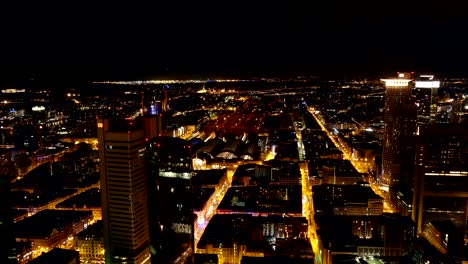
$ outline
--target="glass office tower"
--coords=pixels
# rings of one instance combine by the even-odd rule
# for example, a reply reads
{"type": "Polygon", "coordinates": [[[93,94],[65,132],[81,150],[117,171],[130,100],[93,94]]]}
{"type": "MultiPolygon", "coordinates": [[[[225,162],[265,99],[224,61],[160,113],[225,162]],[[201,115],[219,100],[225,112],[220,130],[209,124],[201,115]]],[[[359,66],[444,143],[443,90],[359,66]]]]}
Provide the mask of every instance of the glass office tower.
{"type": "Polygon", "coordinates": [[[191,145],[186,141],[178,138],[166,137],[157,137],[149,140],[147,147],[148,173],[149,189],[149,208],[150,230],[151,250],[153,263],[192,263],[194,246],[194,228],[193,199],[191,183],[192,172],[191,145]]]}

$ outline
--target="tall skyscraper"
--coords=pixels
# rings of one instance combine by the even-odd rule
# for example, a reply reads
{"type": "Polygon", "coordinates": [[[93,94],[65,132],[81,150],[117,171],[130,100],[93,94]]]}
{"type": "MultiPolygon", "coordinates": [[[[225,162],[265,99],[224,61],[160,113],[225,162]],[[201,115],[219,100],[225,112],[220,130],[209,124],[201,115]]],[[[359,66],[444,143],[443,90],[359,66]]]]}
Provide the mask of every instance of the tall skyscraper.
{"type": "Polygon", "coordinates": [[[146,155],[146,144],[149,139],[158,135],[155,117],[140,117],[134,120],[115,120],[98,118],[97,123],[98,131],[101,185],[106,263],[150,263],[149,231],[148,214],[148,197],[146,155]]]}
{"type": "Polygon", "coordinates": [[[414,187],[412,219],[417,223],[418,232],[424,232],[430,222],[448,221],[456,228],[455,237],[446,237],[454,242],[456,240],[453,254],[460,255],[463,250],[463,235],[467,231],[468,207],[468,159],[468,128],[467,124],[455,124],[433,124],[422,129],[417,141],[416,154],[416,174],[414,187]]]}
{"type": "Polygon", "coordinates": [[[390,186],[395,185],[401,182],[410,181],[413,165],[412,160],[406,157],[411,157],[409,152],[413,151],[414,139],[416,132],[416,112],[415,105],[411,102],[412,90],[412,77],[410,73],[399,73],[398,78],[390,79],[383,79],[386,87],[385,98],[385,105],[384,120],[385,124],[383,148],[383,171],[380,183],[385,186],[390,186]]]}
{"type": "Polygon", "coordinates": [[[413,91],[413,95],[417,110],[418,128],[422,125],[431,123],[435,121],[437,112],[437,93],[440,86],[440,81],[434,79],[434,75],[420,75],[415,82],[415,87],[413,91]]]}
{"type": "Polygon", "coordinates": [[[147,145],[148,161],[148,167],[150,220],[150,224],[152,263],[193,263],[194,237],[194,228],[193,199],[191,184],[192,171],[191,146],[187,141],[178,138],[166,137],[158,137],[150,140],[147,145]]]}

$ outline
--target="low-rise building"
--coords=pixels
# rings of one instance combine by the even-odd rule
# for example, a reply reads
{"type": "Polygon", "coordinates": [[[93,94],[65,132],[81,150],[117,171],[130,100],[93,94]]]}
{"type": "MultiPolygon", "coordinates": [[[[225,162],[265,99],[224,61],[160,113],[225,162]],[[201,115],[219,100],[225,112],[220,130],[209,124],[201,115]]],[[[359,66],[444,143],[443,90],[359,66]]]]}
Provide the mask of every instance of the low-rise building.
{"type": "Polygon", "coordinates": [[[198,249],[200,253],[209,254],[216,254],[219,259],[219,263],[239,263],[243,257],[253,257],[280,256],[307,259],[311,262],[314,256],[311,245],[308,239],[307,234],[308,227],[306,218],[300,217],[290,217],[276,216],[258,217],[245,214],[239,214],[237,215],[215,215],[209,223],[198,245],[198,249]]]}
{"type": "Polygon", "coordinates": [[[381,215],[383,212],[383,198],[375,194],[370,187],[359,185],[344,185],[322,184],[323,185],[313,186],[313,197],[315,213],[319,215],[353,215],[357,216],[372,215],[381,215]]]}
{"type": "Polygon", "coordinates": [[[79,252],[81,264],[105,264],[105,256],[103,225],[102,221],[97,221],[96,223],[90,226],[86,229],[79,233],[75,237],[75,250],[79,252]]]}
{"type": "Polygon", "coordinates": [[[398,214],[384,214],[377,216],[316,216],[316,224],[320,227],[317,232],[319,239],[319,247],[322,254],[322,264],[332,263],[333,256],[340,255],[352,255],[364,258],[376,256],[384,258],[386,263],[401,263],[401,258],[409,253],[410,246],[416,236],[416,230],[414,222],[408,217],[404,217],[398,214]]]}
{"type": "Polygon", "coordinates": [[[47,252],[53,248],[57,247],[68,248],[72,247],[74,243],[74,235],[80,232],[88,226],[92,222],[93,218],[91,211],[75,211],[53,210],[45,210],[14,224],[14,230],[17,243],[18,242],[31,242],[32,250],[34,257],[43,252],[47,252]]]}
{"type": "Polygon", "coordinates": [[[78,251],[64,249],[60,248],[53,248],[52,250],[46,253],[44,253],[40,256],[29,263],[32,264],[52,264],[50,263],[59,264],[80,264],[80,260],[78,251]]]}

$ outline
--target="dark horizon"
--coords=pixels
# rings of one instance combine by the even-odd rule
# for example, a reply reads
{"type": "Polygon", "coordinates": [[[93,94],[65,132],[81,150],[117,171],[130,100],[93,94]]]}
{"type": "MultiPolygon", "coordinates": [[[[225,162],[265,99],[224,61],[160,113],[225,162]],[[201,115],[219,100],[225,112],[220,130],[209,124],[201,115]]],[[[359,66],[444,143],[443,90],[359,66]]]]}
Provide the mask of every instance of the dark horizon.
{"type": "Polygon", "coordinates": [[[447,78],[468,78],[468,71],[433,71],[429,70],[419,71],[412,68],[394,68],[383,70],[355,71],[331,71],[325,72],[301,70],[288,71],[270,70],[261,69],[256,71],[234,70],[225,70],[221,72],[185,71],[172,71],[156,69],[144,69],[135,72],[121,71],[105,71],[81,72],[75,75],[76,69],[71,72],[63,72],[64,68],[60,69],[50,69],[38,71],[30,70],[25,70],[9,72],[5,71],[0,74],[0,87],[5,88],[19,88],[24,84],[44,83],[54,86],[61,83],[75,84],[105,81],[126,81],[149,80],[207,80],[226,79],[255,80],[272,78],[281,80],[306,78],[307,79],[316,79],[319,81],[327,81],[332,80],[336,81],[365,80],[373,81],[394,76],[399,72],[414,72],[417,74],[433,74],[440,80],[447,78]]]}
{"type": "Polygon", "coordinates": [[[116,80],[155,79],[168,76],[245,76],[249,77],[311,75],[320,77],[361,76],[374,76],[397,71],[432,72],[459,75],[464,75],[468,70],[467,30],[468,20],[463,11],[468,9],[468,2],[459,0],[448,1],[436,0],[431,2],[381,1],[366,1],[358,2],[265,4],[236,2],[236,4],[220,3],[213,4],[193,2],[163,3],[147,3],[139,1],[128,3],[97,4],[90,1],[56,4],[44,2],[33,2],[7,8],[6,16],[2,18],[3,46],[0,64],[2,70],[0,77],[5,80],[41,79],[76,80],[116,80]]]}

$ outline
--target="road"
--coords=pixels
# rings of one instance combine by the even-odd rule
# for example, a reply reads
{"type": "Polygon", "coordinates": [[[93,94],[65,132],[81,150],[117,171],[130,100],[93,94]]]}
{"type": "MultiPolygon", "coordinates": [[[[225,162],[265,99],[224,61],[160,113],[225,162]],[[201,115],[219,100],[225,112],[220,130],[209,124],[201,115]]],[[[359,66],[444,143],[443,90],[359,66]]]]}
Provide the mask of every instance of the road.
{"type": "Polygon", "coordinates": [[[195,252],[198,253],[197,245],[205,230],[208,224],[211,219],[216,213],[218,207],[227,191],[231,186],[233,176],[235,172],[236,168],[227,168],[227,180],[224,182],[220,182],[219,188],[216,188],[214,193],[211,196],[206,203],[205,208],[201,211],[196,214],[198,215],[197,222],[195,223],[194,238],[195,252]]]}
{"type": "Polygon", "coordinates": [[[312,187],[310,183],[308,175],[309,175],[308,170],[308,163],[304,162],[305,163],[300,163],[300,167],[302,187],[302,191],[303,215],[308,221],[308,237],[310,241],[315,257],[315,264],[322,264],[322,258],[320,252],[319,243],[317,233],[317,227],[314,220],[314,215],[313,198],[312,187]]]}
{"type": "Polygon", "coordinates": [[[31,216],[43,210],[50,209],[56,209],[56,205],[64,201],[82,193],[90,189],[95,188],[100,188],[100,184],[99,182],[97,183],[87,187],[82,188],[78,188],[76,192],[72,194],[62,197],[55,199],[44,205],[37,207],[29,207],[25,208],[19,207],[15,207],[15,209],[20,209],[27,210],[28,212],[28,216],[31,216]]]}
{"type": "MultiPolygon", "coordinates": [[[[308,222],[308,234],[307,234],[315,256],[315,264],[322,264],[322,259],[320,251],[318,238],[317,233],[317,227],[314,220],[314,215],[313,198],[312,187],[309,179],[308,162],[300,162],[299,164],[300,174],[301,172],[302,196],[302,216],[306,218],[308,222]]],[[[297,126],[295,121],[293,123],[295,127],[299,157],[300,161],[303,161],[305,158],[305,152],[304,145],[302,139],[301,130],[297,126]]]]}
{"type": "MultiPolygon", "coordinates": [[[[368,173],[370,167],[370,163],[366,161],[360,161],[352,158],[351,148],[338,136],[330,132],[325,125],[323,120],[319,113],[313,107],[309,107],[309,111],[312,115],[321,128],[340,151],[342,151],[344,159],[349,160],[356,170],[361,173],[368,173]]],[[[373,179],[372,177],[368,177],[370,186],[375,193],[383,198],[384,198],[384,212],[388,213],[392,213],[396,212],[396,206],[392,205],[388,193],[383,191],[373,179]]]]}

